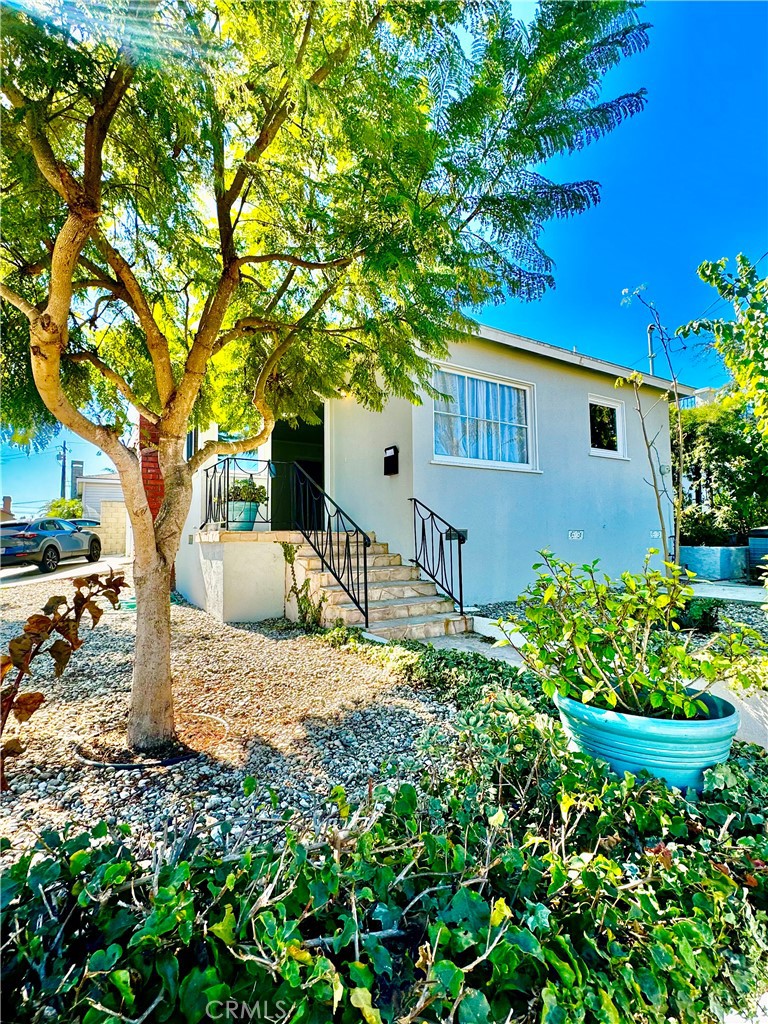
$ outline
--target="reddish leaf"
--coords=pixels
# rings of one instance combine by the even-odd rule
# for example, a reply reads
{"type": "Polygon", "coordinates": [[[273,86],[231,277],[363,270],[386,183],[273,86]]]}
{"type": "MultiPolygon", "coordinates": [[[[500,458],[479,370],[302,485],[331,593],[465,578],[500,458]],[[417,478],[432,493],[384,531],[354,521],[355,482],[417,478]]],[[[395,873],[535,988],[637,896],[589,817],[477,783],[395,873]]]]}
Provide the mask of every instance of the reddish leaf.
{"type": "Polygon", "coordinates": [[[111,604],[115,609],[119,603],[119,596],[117,591],[113,589],[105,589],[100,596],[105,597],[111,604]]]}
{"type": "Polygon", "coordinates": [[[2,756],[5,757],[17,756],[22,753],[24,749],[20,741],[16,736],[3,743],[1,750],[2,756]]]}
{"type": "Polygon", "coordinates": [[[65,640],[59,639],[54,642],[46,651],[53,659],[55,663],[55,677],[61,676],[67,665],[72,653],[73,649],[65,640]]]}
{"type": "Polygon", "coordinates": [[[745,884],[749,887],[754,888],[759,886],[758,880],[757,880],[754,875],[747,873],[745,876],[745,884]]]}
{"type": "Polygon", "coordinates": [[[103,610],[95,601],[91,600],[87,603],[86,607],[92,619],[92,628],[96,626],[103,614],[103,610]]]}
{"type": "Polygon", "coordinates": [[[23,668],[28,672],[29,670],[26,661],[29,654],[33,646],[33,638],[28,634],[16,637],[9,642],[8,649],[12,664],[18,668],[23,668]]]}
{"type": "Polygon", "coordinates": [[[55,628],[68,642],[71,646],[73,650],[77,650],[84,643],[79,639],[78,632],[78,623],[72,620],[65,620],[58,623],[55,628]]]}
{"type": "MultiPolygon", "coordinates": [[[[79,589],[88,586],[89,580],[90,579],[86,578],[79,577],[73,579],[72,582],[73,586],[79,589]]],[[[89,578],[92,579],[92,577],[89,578]]]]}
{"type": "Polygon", "coordinates": [[[43,612],[48,615],[56,612],[59,606],[67,604],[67,599],[63,596],[57,595],[59,596],[54,596],[49,599],[43,609],[43,612]]]}
{"type": "Polygon", "coordinates": [[[35,635],[44,639],[49,635],[53,623],[51,619],[45,615],[36,614],[29,617],[24,626],[24,632],[35,635]]]}
{"type": "Polygon", "coordinates": [[[0,681],[2,681],[13,666],[13,661],[9,655],[4,654],[0,656],[0,681]]]}
{"type": "Polygon", "coordinates": [[[20,694],[14,702],[13,709],[13,714],[19,722],[26,722],[31,716],[41,705],[45,700],[44,694],[40,692],[29,692],[31,693],[20,694]]]}

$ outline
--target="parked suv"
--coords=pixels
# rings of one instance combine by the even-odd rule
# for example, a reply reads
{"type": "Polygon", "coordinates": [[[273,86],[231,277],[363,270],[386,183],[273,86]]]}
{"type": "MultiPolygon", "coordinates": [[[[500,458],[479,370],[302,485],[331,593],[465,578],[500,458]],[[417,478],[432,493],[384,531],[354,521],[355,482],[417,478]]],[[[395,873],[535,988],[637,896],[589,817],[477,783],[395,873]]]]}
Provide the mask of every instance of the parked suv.
{"type": "Polygon", "coordinates": [[[101,541],[96,534],[64,520],[50,517],[44,517],[33,520],[0,523],[0,566],[36,564],[42,573],[53,572],[61,560],[84,557],[91,562],[97,562],[101,555],[101,541]]]}

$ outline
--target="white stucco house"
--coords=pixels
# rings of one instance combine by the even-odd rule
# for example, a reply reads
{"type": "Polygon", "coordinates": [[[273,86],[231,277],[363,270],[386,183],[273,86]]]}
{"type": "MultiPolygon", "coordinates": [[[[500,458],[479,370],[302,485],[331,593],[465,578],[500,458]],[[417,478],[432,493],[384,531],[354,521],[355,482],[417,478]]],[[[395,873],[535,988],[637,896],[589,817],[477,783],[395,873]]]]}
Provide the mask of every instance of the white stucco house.
{"type": "MultiPolygon", "coordinates": [[[[580,563],[598,558],[609,574],[639,567],[649,547],[660,547],[660,528],[643,439],[631,388],[616,389],[615,382],[631,373],[628,368],[485,326],[464,344],[451,345],[450,358],[436,368],[434,383],[443,399],[425,398],[420,406],[392,399],[381,414],[366,411],[351,398],[325,402],[322,425],[293,430],[280,423],[269,443],[255,454],[259,462],[214,460],[196,476],[193,504],[176,567],[177,587],[185,597],[226,621],[246,621],[282,614],[290,579],[278,541],[291,535],[298,548],[297,579],[309,578],[313,595],[325,594],[324,621],[362,622],[383,636],[432,635],[468,628],[467,607],[515,597],[531,578],[538,551],[546,547],[562,557],[580,563]],[[269,491],[253,529],[231,522],[232,508],[225,500],[233,479],[250,476],[269,491]],[[460,548],[461,580],[456,576],[460,548]]],[[[671,464],[667,402],[657,400],[671,385],[664,379],[646,376],[643,391],[650,435],[656,437],[659,465],[668,471],[671,464]]]]}

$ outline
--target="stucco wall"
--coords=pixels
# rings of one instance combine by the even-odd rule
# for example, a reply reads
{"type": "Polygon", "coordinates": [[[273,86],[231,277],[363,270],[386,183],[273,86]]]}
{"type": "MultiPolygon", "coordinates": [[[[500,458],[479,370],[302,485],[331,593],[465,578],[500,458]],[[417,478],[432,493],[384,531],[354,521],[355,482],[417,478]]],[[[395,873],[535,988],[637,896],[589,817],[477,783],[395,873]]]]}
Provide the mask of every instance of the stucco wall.
{"type": "MultiPolygon", "coordinates": [[[[654,494],[645,479],[650,473],[631,388],[614,389],[614,375],[563,363],[480,339],[451,347],[454,366],[533,384],[535,392],[538,467],[532,472],[435,463],[433,452],[433,403],[427,398],[420,407],[401,401],[390,402],[383,414],[367,413],[350,400],[331,402],[326,421],[330,492],[341,505],[406,559],[413,556],[410,497],[417,497],[458,528],[468,529],[468,541],[463,550],[466,603],[513,599],[531,578],[537,550],[547,547],[560,556],[579,563],[598,558],[609,574],[639,567],[648,548],[661,546],[654,494]],[[589,395],[623,401],[628,458],[624,459],[590,454],[589,395]],[[383,477],[383,448],[391,443],[400,446],[400,475],[391,479],[383,477]],[[583,531],[582,540],[569,540],[570,531],[583,531]]],[[[667,402],[660,402],[650,414],[647,426],[652,437],[658,432],[659,462],[670,465],[667,402]]],[[[659,396],[658,389],[646,388],[644,402],[650,410],[659,396]]]]}
{"type": "Polygon", "coordinates": [[[408,499],[413,496],[413,421],[411,404],[401,399],[392,399],[381,413],[368,412],[351,398],[327,403],[325,419],[325,457],[326,489],[334,499],[364,530],[375,532],[378,540],[389,544],[391,551],[402,554],[404,562],[413,555],[411,508],[408,499]],[[399,473],[394,476],[384,476],[384,449],[394,445],[399,448],[399,473]]]}

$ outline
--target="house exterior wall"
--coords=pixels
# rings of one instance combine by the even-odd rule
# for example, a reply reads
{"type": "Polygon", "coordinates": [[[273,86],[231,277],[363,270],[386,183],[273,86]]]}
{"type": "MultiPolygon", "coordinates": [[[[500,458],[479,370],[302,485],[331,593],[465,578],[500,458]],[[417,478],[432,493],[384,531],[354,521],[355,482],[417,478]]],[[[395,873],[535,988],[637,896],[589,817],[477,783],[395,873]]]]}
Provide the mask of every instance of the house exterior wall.
{"type": "MultiPolygon", "coordinates": [[[[463,551],[465,604],[513,599],[533,577],[532,567],[538,550],[549,548],[559,556],[579,563],[599,558],[603,569],[612,574],[639,567],[649,546],[661,547],[654,492],[645,481],[650,472],[631,388],[615,389],[613,375],[477,338],[451,347],[451,359],[446,365],[534,386],[537,463],[535,470],[486,468],[480,464],[454,465],[436,462],[433,452],[433,402],[426,398],[420,407],[393,400],[381,415],[364,411],[351,400],[332,402],[326,419],[330,493],[365,528],[373,530],[406,560],[414,555],[409,497],[416,497],[457,528],[469,530],[463,551]],[[589,396],[623,402],[627,459],[590,454],[589,396]],[[391,443],[400,446],[400,474],[396,477],[383,477],[383,448],[391,443]],[[580,540],[568,539],[572,532],[584,534],[580,540]]],[[[658,434],[659,462],[670,465],[667,403],[662,400],[649,415],[649,434],[658,434]]],[[[659,397],[659,390],[648,386],[643,404],[650,409],[659,397]]]]}
{"type": "Polygon", "coordinates": [[[404,561],[413,555],[411,507],[408,499],[413,496],[413,416],[411,403],[401,399],[391,399],[381,413],[367,411],[352,399],[329,401],[325,416],[325,452],[326,492],[367,532],[374,531],[378,539],[390,545],[390,550],[402,554],[404,561]],[[384,449],[393,445],[399,447],[399,473],[394,476],[384,476],[384,449]]]}

